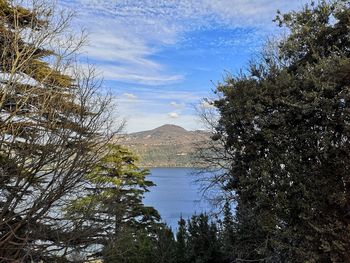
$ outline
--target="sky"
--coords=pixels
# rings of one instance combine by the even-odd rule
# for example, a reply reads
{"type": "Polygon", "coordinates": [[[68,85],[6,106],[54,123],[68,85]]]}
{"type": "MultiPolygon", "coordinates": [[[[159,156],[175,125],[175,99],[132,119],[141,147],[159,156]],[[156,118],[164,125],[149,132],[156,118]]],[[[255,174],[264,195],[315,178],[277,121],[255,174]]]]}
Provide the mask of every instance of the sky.
{"type": "Polygon", "coordinates": [[[104,87],[111,90],[117,106],[117,120],[126,119],[125,131],[129,133],[152,129],[165,124],[177,124],[189,130],[203,129],[203,125],[200,121],[197,109],[212,107],[207,103],[203,102],[203,98],[214,98],[213,91],[216,85],[224,79],[227,74],[235,74],[247,68],[247,62],[257,56],[267,39],[277,37],[285,32],[273,22],[277,10],[284,12],[300,9],[308,0],[136,0],[58,0],[59,5],[76,13],[73,23],[74,28],[84,28],[88,34],[88,41],[81,54],[98,69],[104,80],[104,87]]]}

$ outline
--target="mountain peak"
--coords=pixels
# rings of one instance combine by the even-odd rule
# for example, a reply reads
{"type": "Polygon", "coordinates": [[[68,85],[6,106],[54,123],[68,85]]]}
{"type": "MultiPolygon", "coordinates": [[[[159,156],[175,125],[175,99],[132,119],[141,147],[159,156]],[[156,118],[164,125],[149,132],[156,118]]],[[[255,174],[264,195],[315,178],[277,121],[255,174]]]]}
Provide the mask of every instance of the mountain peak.
{"type": "Polygon", "coordinates": [[[193,166],[193,152],[196,145],[206,143],[210,138],[210,133],[189,131],[179,126],[171,124],[166,124],[154,129],[130,134],[129,134],[119,140],[117,143],[129,148],[139,156],[141,161],[141,167],[189,167],[193,166]]]}
{"type": "Polygon", "coordinates": [[[182,127],[176,125],[170,124],[167,124],[163,125],[159,127],[154,129],[154,131],[158,131],[169,132],[169,131],[174,132],[174,131],[181,132],[186,132],[187,130],[182,127]]]}

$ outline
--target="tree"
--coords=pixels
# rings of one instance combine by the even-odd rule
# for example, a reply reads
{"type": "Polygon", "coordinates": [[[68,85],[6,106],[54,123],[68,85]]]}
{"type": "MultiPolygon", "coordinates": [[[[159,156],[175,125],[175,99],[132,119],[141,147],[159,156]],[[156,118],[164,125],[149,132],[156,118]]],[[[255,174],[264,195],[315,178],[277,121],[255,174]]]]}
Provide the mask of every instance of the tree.
{"type": "Polygon", "coordinates": [[[23,262],[43,260],[47,262],[54,262],[61,256],[60,262],[64,262],[72,251],[69,246],[79,237],[73,234],[74,222],[67,221],[59,211],[75,191],[79,191],[79,184],[83,176],[91,169],[93,164],[103,155],[103,147],[107,140],[110,129],[110,122],[108,110],[109,98],[98,94],[100,82],[96,80],[93,69],[82,71],[74,64],[76,51],[83,43],[84,38],[77,38],[67,31],[71,15],[63,13],[54,12],[54,7],[39,1],[26,4],[26,8],[16,5],[14,1],[0,0],[0,183],[0,260],[10,262],[23,262]]]}
{"type": "Polygon", "coordinates": [[[226,202],[224,206],[223,215],[223,222],[221,232],[222,253],[225,259],[225,262],[234,262],[235,256],[235,251],[236,233],[234,224],[234,220],[229,202],[226,202]]]}
{"type": "Polygon", "coordinates": [[[119,242],[111,244],[105,248],[103,258],[105,262],[142,263],[170,263],[175,262],[174,252],[175,243],[173,233],[165,224],[155,224],[151,227],[153,228],[133,230],[133,234],[125,235],[126,234],[120,235],[124,238],[119,240],[119,242]]]}
{"type": "Polygon", "coordinates": [[[186,227],[186,222],[181,216],[178,222],[178,230],[176,234],[176,262],[179,263],[186,263],[187,261],[187,249],[188,235],[186,227]]]}
{"type": "Polygon", "coordinates": [[[222,262],[220,245],[218,241],[217,231],[218,231],[215,223],[210,223],[208,216],[204,214],[201,214],[197,216],[192,216],[191,220],[188,221],[188,262],[205,263],[209,263],[222,262]]]}
{"type": "Polygon", "coordinates": [[[349,85],[350,45],[348,35],[348,28],[350,24],[350,1],[320,1],[318,5],[313,4],[306,6],[303,10],[283,15],[279,13],[276,19],[280,26],[286,26],[290,33],[287,37],[263,53],[260,59],[251,63],[249,72],[234,77],[229,75],[223,84],[219,84],[216,92],[221,95],[214,103],[219,113],[219,121],[214,123],[215,133],[213,139],[221,147],[215,146],[211,153],[218,153],[226,158],[219,163],[224,165],[224,173],[213,178],[213,183],[219,183],[224,190],[234,195],[237,206],[236,218],[237,240],[235,249],[238,256],[237,260],[252,260],[270,262],[347,262],[350,255],[350,219],[348,213],[350,205],[350,180],[348,171],[350,167],[349,141],[350,99],[349,85]]]}
{"type": "MultiPolygon", "coordinates": [[[[154,186],[152,182],[147,180],[148,170],[138,168],[136,164],[137,159],[129,150],[117,145],[109,145],[108,154],[102,158],[85,178],[85,190],[72,203],[67,209],[69,218],[74,221],[79,220],[81,228],[79,233],[81,242],[76,244],[76,250],[81,250],[86,254],[95,250],[95,256],[101,255],[101,248],[109,246],[109,251],[113,247],[124,241],[123,233],[128,237],[138,235],[140,229],[151,233],[155,225],[160,219],[158,212],[152,207],[145,206],[142,202],[145,193],[149,191],[149,187],[154,186]],[[85,238],[81,238],[85,234],[85,238]]],[[[118,253],[123,254],[123,251],[115,251],[114,254],[118,253]]]]}
{"type": "Polygon", "coordinates": [[[174,237],[174,233],[172,231],[168,226],[164,224],[160,224],[155,228],[156,238],[156,246],[155,255],[153,261],[153,262],[166,263],[175,263],[176,261],[176,245],[174,237]]]}

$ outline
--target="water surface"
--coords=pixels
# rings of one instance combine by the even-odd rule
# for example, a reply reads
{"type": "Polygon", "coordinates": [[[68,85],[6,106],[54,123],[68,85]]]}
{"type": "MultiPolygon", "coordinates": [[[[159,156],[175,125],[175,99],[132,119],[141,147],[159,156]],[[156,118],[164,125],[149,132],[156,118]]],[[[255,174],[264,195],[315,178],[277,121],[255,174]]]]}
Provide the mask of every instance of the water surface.
{"type": "Polygon", "coordinates": [[[200,184],[194,181],[199,178],[192,174],[197,170],[194,168],[151,168],[151,175],[147,177],[157,185],[151,188],[149,193],[146,193],[144,203],[154,207],[158,210],[164,221],[174,230],[176,230],[178,221],[181,215],[186,219],[190,218],[194,214],[198,214],[202,212],[210,212],[210,204],[202,197],[200,184]]]}

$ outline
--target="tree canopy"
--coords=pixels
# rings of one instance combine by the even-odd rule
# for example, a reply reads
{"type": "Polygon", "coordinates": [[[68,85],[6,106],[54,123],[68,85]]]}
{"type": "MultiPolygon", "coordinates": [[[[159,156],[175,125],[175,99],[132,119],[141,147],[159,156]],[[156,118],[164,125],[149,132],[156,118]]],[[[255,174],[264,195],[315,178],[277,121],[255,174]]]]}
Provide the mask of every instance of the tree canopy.
{"type": "MultiPolygon", "coordinates": [[[[129,150],[117,145],[108,145],[109,151],[95,166],[90,173],[85,176],[84,189],[68,206],[66,209],[68,217],[77,224],[79,221],[80,231],[75,232],[80,236],[80,242],[76,243],[75,250],[96,256],[101,256],[101,247],[109,247],[113,245],[120,245],[126,237],[136,235],[136,233],[143,233],[142,230],[146,233],[159,224],[160,217],[157,211],[152,207],[145,206],[143,203],[144,193],[148,192],[150,187],[155,185],[151,181],[147,180],[148,170],[138,168],[136,164],[137,159],[129,150]]],[[[124,253],[119,251],[114,251],[115,255],[124,253]]]]}
{"type": "Polygon", "coordinates": [[[214,102],[219,114],[219,121],[214,125],[216,134],[213,139],[221,143],[219,147],[215,147],[211,153],[220,152],[221,156],[225,156],[225,173],[212,179],[220,183],[225,191],[233,193],[237,208],[235,219],[236,237],[235,251],[237,260],[253,260],[267,262],[347,262],[350,256],[350,219],[349,215],[350,199],[350,136],[350,80],[349,76],[350,58],[349,28],[350,24],[350,1],[321,1],[306,6],[300,11],[284,14],[278,13],[276,20],[279,26],[288,28],[289,34],[279,42],[270,44],[258,59],[250,63],[250,71],[237,76],[228,76],[224,83],[218,85],[216,92],[221,96],[214,102]]]}
{"type": "Polygon", "coordinates": [[[67,200],[67,196],[78,190],[78,186],[82,178],[91,168],[93,163],[103,156],[102,147],[108,139],[110,121],[107,108],[109,101],[108,97],[100,96],[98,91],[100,84],[95,78],[92,70],[80,71],[74,63],[75,52],[84,41],[67,32],[71,15],[54,11],[54,6],[40,1],[33,1],[25,7],[16,6],[13,1],[0,0],[0,188],[0,260],[9,262],[18,261],[42,260],[54,262],[58,256],[63,258],[72,251],[68,249],[69,245],[76,236],[70,234],[74,225],[66,221],[57,213],[67,200]]]}

